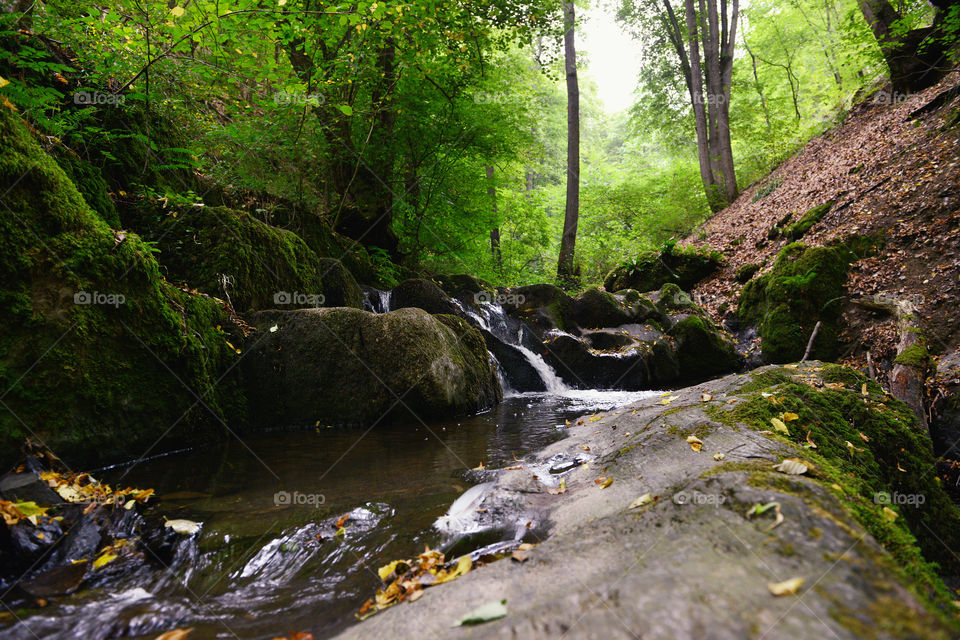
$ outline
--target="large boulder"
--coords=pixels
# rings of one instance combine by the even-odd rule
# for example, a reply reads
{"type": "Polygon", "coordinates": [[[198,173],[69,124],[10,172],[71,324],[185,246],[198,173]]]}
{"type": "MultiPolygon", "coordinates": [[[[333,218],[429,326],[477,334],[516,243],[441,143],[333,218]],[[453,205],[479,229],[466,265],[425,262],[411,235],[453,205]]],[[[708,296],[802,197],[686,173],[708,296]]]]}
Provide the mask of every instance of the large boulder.
{"type": "Polygon", "coordinates": [[[680,370],[674,348],[670,341],[662,339],[660,332],[650,326],[626,325],[621,333],[602,331],[586,331],[581,337],[561,332],[550,334],[545,338],[546,354],[544,359],[568,385],[575,388],[586,389],[600,388],[605,389],[640,390],[653,388],[673,382],[679,377],[680,370]]]}
{"type": "Polygon", "coordinates": [[[687,381],[702,380],[715,375],[736,370],[740,363],[734,342],[710,321],[700,317],[691,315],[672,326],[667,334],[675,339],[681,377],[687,381]]]}
{"type": "Polygon", "coordinates": [[[810,356],[832,360],[837,354],[838,321],[841,314],[844,297],[844,289],[851,252],[845,246],[809,247],[801,243],[792,243],[783,248],[778,255],[772,270],[747,282],[741,294],[737,314],[742,326],[756,326],[761,339],[762,357],[765,362],[780,363],[798,360],[803,356],[810,337],[817,322],[822,322],[810,356]]]}
{"type": "Polygon", "coordinates": [[[297,308],[317,306],[346,306],[360,308],[363,300],[362,291],[352,275],[339,260],[321,258],[295,233],[266,224],[244,211],[220,207],[191,207],[163,217],[153,229],[160,251],[159,257],[171,281],[184,282],[208,294],[228,298],[238,312],[278,307],[297,308]],[[228,281],[225,289],[223,282],[224,276],[228,281]]]}
{"type": "Polygon", "coordinates": [[[0,386],[4,390],[0,418],[0,466],[15,462],[19,445],[26,436],[42,441],[72,466],[92,462],[102,464],[224,435],[226,422],[236,425],[242,414],[242,399],[233,376],[228,374],[237,357],[224,330],[232,326],[221,304],[209,297],[181,290],[166,283],[151,247],[133,233],[114,232],[100,216],[91,210],[59,166],[45,153],[16,114],[7,107],[0,107],[0,185],[4,206],[0,221],[0,386]]]}
{"type": "Polygon", "coordinates": [[[503,395],[481,333],[459,318],[446,315],[434,316],[420,309],[406,308],[381,315],[343,307],[281,311],[252,312],[247,319],[258,331],[247,340],[247,353],[241,364],[252,422],[261,426],[320,425],[373,425],[385,419],[423,419],[476,412],[496,404],[503,395]]]}
{"type": "Polygon", "coordinates": [[[957,575],[958,512],[936,480],[929,440],[908,408],[853,371],[809,361],[794,369],[770,367],[748,376],[732,375],[571,423],[568,437],[505,469],[487,472],[487,481],[465,518],[470,527],[521,532],[536,547],[480,567],[453,581],[426,589],[416,602],[396,605],[342,632],[342,640],[376,637],[485,638],[626,638],[639,632],[645,640],[775,638],[855,640],[861,638],[956,638],[960,634],[952,595],[936,572],[957,575]],[[458,627],[455,622],[478,607],[506,599],[507,615],[476,627],[458,627]],[[784,459],[799,459],[805,468],[801,475],[782,472],[784,459]],[[787,412],[796,414],[786,434],[771,425],[787,412]]]}
{"type": "Polygon", "coordinates": [[[456,315],[462,312],[455,302],[434,282],[426,279],[408,279],[398,285],[391,291],[390,300],[390,309],[395,310],[403,308],[419,308],[433,314],[449,314],[456,315]]]}
{"type": "Polygon", "coordinates": [[[522,323],[539,337],[552,330],[576,331],[576,322],[573,318],[574,300],[560,288],[550,284],[537,284],[506,289],[502,291],[498,298],[507,313],[522,323]]]}
{"type": "Polygon", "coordinates": [[[466,274],[455,274],[453,275],[439,275],[434,278],[445,292],[451,296],[457,296],[465,292],[471,295],[485,293],[490,294],[494,294],[494,288],[492,284],[480,278],[466,274]]]}
{"type": "Polygon", "coordinates": [[[579,295],[573,302],[573,318],[580,327],[589,328],[614,327],[634,321],[635,317],[623,302],[612,294],[597,287],[591,287],[579,295]]]}
{"type": "Polygon", "coordinates": [[[722,256],[719,252],[693,247],[682,247],[670,246],[661,251],[649,251],[643,252],[612,270],[604,280],[604,287],[609,291],[615,292],[627,289],[633,289],[643,292],[658,290],[666,283],[673,283],[686,290],[690,289],[698,282],[715,272],[722,265],[722,256]]]}

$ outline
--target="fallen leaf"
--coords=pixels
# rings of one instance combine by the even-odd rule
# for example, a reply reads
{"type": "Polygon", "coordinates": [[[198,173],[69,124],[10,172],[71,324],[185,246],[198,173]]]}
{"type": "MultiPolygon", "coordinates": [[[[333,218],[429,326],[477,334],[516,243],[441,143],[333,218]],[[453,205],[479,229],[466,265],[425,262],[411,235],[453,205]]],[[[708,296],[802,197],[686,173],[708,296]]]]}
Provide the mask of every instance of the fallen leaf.
{"type": "Polygon", "coordinates": [[[703,444],[702,440],[701,440],[695,436],[691,435],[687,437],[686,442],[690,444],[691,448],[695,452],[701,451],[703,444]]]}
{"type": "Polygon", "coordinates": [[[189,628],[185,629],[175,629],[164,633],[156,637],[155,640],[184,640],[193,630],[193,628],[189,628]]]}
{"type": "Polygon", "coordinates": [[[905,473],[907,470],[903,468],[902,467],[898,460],[897,465],[897,467],[898,471],[903,472],[905,473]]]}
{"type": "Polygon", "coordinates": [[[806,473],[810,467],[801,460],[794,458],[790,459],[785,459],[780,463],[772,467],[776,470],[789,475],[800,475],[806,473]]]}
{"type": "Polygon", "coordinates": [[[507,615],[506,601],[505,599],[498,602],[491,602],[475,609],[464,616],[452,626],[466,626],[480,624],[502,618],[507,615]]]}
{"type": "Polygon", "coordinates": [[[170,528],[177,533],[183,535],[192,535],[196,533],[200,530],[200,524],[196,522],[184,519],[175,519],[165,521],[165,527],[170,528]]]}
{"type": "Polygon", "coordinates": [[[702,402],[707,402],[711,401],[713,398],[712,394],[707,393],[703,393],[702,392],[701,397],[702,402]]]}
{"type": "Polygon", "coordinates": [[[860,437],[863,442],[868,443],[870,442],[870,438],[862,432],[858,432],[859,437],[860,437]]]}
{"type": "Polygon", "coordinates": [[[783,421],[775,417],[770,419],[770,421],[775,430],[775,431],[785,433],[789,436],[789,430],[783,421]]]}
{"type": "Polygon", "coordinates": [[[811,437],[811,431],[807,430],[806,437],[807,445],[809,445],[809,448],[815,449],[818,447],[817,446],[813,441],[811,437]]]}
{"type": "Polygon", "coordinates": [[[93,564],[94,569],[98,569],[111,562],[117,558],[117,554],[104,553],[95,560],[93,564]]]}
{"type": "Polygon", "coordinates": [[[529,557],[528,553],[518,550],[514,550],[511,555],[511,559],[520,563],[523,563],[527,561],[529,557]]]}
{"type": "Polygon", "coordinates": [[[782,417],[783,422],[787,422],[794,421],[799,419],[799,415],[795,413],[789,412],[785,412],[782,417]]]}
{"type": "Polygon", "coordinates": [[[637,498],[630,504],[628,508],[631,509],[638,508],[643,506],[655,502],[650,492],[642,495],[637,498]]]}
{"type": "Polygon", "coordinates": [[[600,477],[595,480],[595,483],[599,485],[601,489],[607,488],[613,483],[613,479],[608,477],[600,477]]]}
{"type": "Polygon", "coordinates": [[[718,453],[714,454],[714,460],[717,461],[721,461],[725,459],[725,454],[723,453],[718,453]]]}
{"type": "Polygon", "coordinates": [[[775,596],[792,595],[796,594],[804,582],[804,579],[800,577],[795,577],[779,583],[768,583],[768,590],[775,596]]]}
{"type": "Polygon", "coordinates": [[[585,451],[590,451],[590,447],[586,445],[580,445],[580,448],[585,451]]]}
{"type": "Polygon", "coordinates": [[[884,506],[882,510],[883,515],[891,522],[895,521],[900,515],[895,511],[886,506],[884,506]]]}

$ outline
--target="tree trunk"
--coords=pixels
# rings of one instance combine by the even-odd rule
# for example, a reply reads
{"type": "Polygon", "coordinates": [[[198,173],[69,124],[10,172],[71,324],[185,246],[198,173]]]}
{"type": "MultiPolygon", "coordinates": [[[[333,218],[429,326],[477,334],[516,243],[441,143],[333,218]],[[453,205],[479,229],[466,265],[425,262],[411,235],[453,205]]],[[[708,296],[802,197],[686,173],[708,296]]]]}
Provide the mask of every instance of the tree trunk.
{"type": "Polygon", "coordinates": [[[575,28],[575,11],[573,1],[568,1],[564,6],[566,32],[564,38],[565,65],[567,92],[567,123],[568,127],[567,146],[567,174],[565,215],[558,262],[558,279],[562,285],[571,286],[575,277],[574,257],[579,213],[579,173],[580,169],[579,146],[580,139],[579,124],[579,93],[576,62],[576,52],[574,36],[575,28]]]}
{"type": "MultiPolygon", "coordinates": [[[[910,31],[899,37],[895,33],[895,24],[903,16],[886,0],[858,0],[858,5],[880,48],[889,70],[893,91],[904,94],[930,86],[940,79],[949,65],[943,45],[938,38],[943,35],[940,25],[945,12],[937,4],[933,26],[910,31]]],[[[949,8],[950,0],[940,0],[941,4],[949,8]]]]}
{"type": "Polygon", "coordinates": [[[492,217],[494,224],[490,231],[491,256],[496,270],[502,277],[502,257],[500,239],[500,233],[498,219],[498,211],[496,193],[496,188],[494,178],[494,166],[486,166],[486,177],[489,184],[487,192],[491,203],[492,217]]]}

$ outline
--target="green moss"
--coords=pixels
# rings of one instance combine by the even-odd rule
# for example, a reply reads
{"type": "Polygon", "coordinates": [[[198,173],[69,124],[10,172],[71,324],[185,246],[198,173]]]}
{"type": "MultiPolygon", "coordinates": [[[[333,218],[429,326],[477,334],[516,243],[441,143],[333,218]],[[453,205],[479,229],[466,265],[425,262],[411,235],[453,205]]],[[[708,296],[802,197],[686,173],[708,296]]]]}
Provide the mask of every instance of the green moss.
{"type": "Polygon", "coordinates": [[[114,228],[120,228],[120,219],[109,193],[109,189],[100,169],[67,149],[54,156],[56,161],[73,183],[84,198],[87,204],[109,225],[114,228]]]}
{"type": "Polygon", "coordinates": [[[167,278],[222,298],[228,294],[236,311],[277,307],[288,308],[316,306],[348,306],[358,308],[362,305],[362,292],[349,271],[337,260],[320,258],[294,233],[263,223],[246,212],[222,207],[191,207],[171,211],[154,229],[160,251],[159,259],[167,271],[167,278]],[[221,280],[226,275],[230,281],[225,293],[221,280]]]}
{"type": "Polygon", "coordinates": [[[933,360],[927,348],[918,343],[909,346],[896,356],[895,363],[913,367],[926,371],[932,367],[933,360]]]}
{"type": "Polygon", "coordinates": [[[197,442],[224,434],[223,423],[239,422],[244,404],[230,369],[237,355],[226,342],[239,340],[218,328],[231,326],[221,305],[208,297],[186,293],[165,283],[151,248],[136,235],[117,236],[100,216],[93,212],[59,166],[44,153],[15,113],[0,107],[0,128],[5,144],[0,156],[0,182],[9,186],[4,197],[9,213],[0,217],[0,303],[0,386],[7,390],[3,399],[9,410],[0,411],[0,464],[12,463],[24,434],[40,439],[71,464],[100,463],[141,454],[176,443],[197,442]],[[81,291],[96,299],[88,303],[81,291]]]}
{"type": "Polygon", "coordinates": [[[807,233],[811,227],[821,220],[832,208],[835,203],[831,201],[826,203],[812,208],[796,223],[788,228],[785,233],[790,240],[797,240],[807,233]]]}
{"type": "MultiPolygon", "coordinates": [[[[869,396],[865,398],[860,391],[865,379],[855,371],[824,367],[824,379],[841,380],[853,388],[819,388],[794,381],[780,382],[766,389],[773,394],[768,398],[757,392],[740,393],[743,401],[734,406],[714,409],[710,415],[719,421],[744,423],[758,429],[770,429],[770,419],[791,411],[799,416],[799,420],[789,422],[790,436],[771,436],[795,446],[798,454],[815,465],[810,475],[827,484],[835,484],[843,489],[837,495],[854,516],[893,557],[895,569],[919,586],[924,595],[940,603],[949,597],[937,575],[935,562],[949,573],[957,573],[960,563],[950,551],[960,543],[957,509],[940,486],[932,470],[935,464],[929,436],[917,423],[910,409],[898,401],[880,394],[875,386],[868,386],[869,396]],[[925,496],[921,506],[891,505],[901,516],[892,522],[883,513],[883,495],[925,496]],[[808,430],[817,450],[802,448],[808,430]],[[851,453],[847,443],[857,448],[851,453]]],[[[751,474],[751,484],[797,493],[786,475],[769,473],[769,469],[751,474]]],[[[764,374],[763,381],[775,381],[784,370],[774,370],[775,377],[764,374]]]]}
{"type": "Polygon", "coordinates": [[[852,256],[846,247],[808,247],[800,243],[792,243],[781,250],[771,271],[746,283],[740,298],[738,315],[744,324],[755,324],[762,339],[762,356],[766,362],[788,362],[798,360],[803,356],[809,338],[817,321],[823,323],[813,346],[813,357],[826,360],[832,359],[836,354],[837,322],[841,313],[848,262],[852,256]]]}
{"type": "Polygon", "coordinates": [[[823,531],[820,527],[812,526],[808,532],[808,535],[815,540],[821,539],[823,535],[823,531]]]}
{"type": "Polygon", "coordinates": [[[749,281],[761,269],[760,265],[752,263],[747,263],[738,268],[735,274],[735,280],[739,283],[743,284],[749,281]]]}
{"type": "Polygon", "coordinates": [[[740,364],[733,343],[728,340],[715,328],[698,316],[689,316],[669,329],[668,334],[676,339],[680,371],[690,377],[704,377],[733,370],[740,364]]]}
{"type": "MultiPolygon", "coordinates": [[[[880,596],[864,610],[853,610],[836,603],[832,606],[829,613],[832,618],[852,633],[854,637],[866,640],[885,638],[925,638],[931,640],[947,640],[955,636],[946,629],[931,629],[930,618],[922,611],[908,605],[898,599],[887,596],[880,596]]],[[[956,629],[956,623],[942,615],[940,619],[956,629]]]]}
{"type": "Polygon", "coordinates": [[[716,251],[694,247],[678,247],[672,244],[661,251],[649,251],[641,253],[611,271],[604,280],[604,286],[607,291],[616,292],[626,289],[633,289],[643,292],[658,290],[666,283],[674,283],[686,291],[720,267],[723,262],[722,254],[716,251]]]}

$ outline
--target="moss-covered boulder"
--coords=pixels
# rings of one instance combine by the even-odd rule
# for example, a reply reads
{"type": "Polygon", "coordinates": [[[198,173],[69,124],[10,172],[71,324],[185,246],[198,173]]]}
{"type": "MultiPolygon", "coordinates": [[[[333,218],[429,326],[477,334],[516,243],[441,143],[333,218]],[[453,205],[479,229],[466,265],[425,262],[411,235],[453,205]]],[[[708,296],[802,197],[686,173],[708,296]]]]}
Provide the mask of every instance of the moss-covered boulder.
{"type": "Polygon", "coordinates": [[[553,329],[574,330],[576,323],[573,318],[574,300],[565,292],[557,286],[549,284],[536,284],[503,290],[500,298],[503,307],[508,314],[522,322],[539,336],[553,329]]]}
{"type": "Polygon", "coordinates": [[[573,302],[573,318],[578,325],[588,328],[615,327],[633,321],[633,316],[626,306],[612,294],[597,287],[591,287],[579,295],[573,302]]]}
{"type": "Polygon", "coordinates": [[[707,319],[692,315],[675,324],[667,333],[677,341],[677,354],[680,370],[680,377],[685,380],[701,380],[718,374],[731,372],[739,367],[740,361],[733,342],[707,319]]]}
{"type": "Polygon", "coordinates": [[[744,284],[753,278],[754,275],[761,269],[760,265],[752,263],[747,263],[738,268],[735,273],[735,281],[741,284],[744,284]]]}
{"type": "Polygon", "coordinates": [[[170,443],[193,443],[224,434],[224,423],[233,423],[242,409],[242,397],[232,376],[223,377],[237,357],[220,327],[231,326],[220,304],[205,296],[187,293],[165,283],[151,247],[133,233],[117,234],[88,205],[57,163],[43,151],[14,112],[0,106],[0,132],[5,143],[0,151],[0,186],[6,208],[0,220],[0,381],[4,391],[0,417],[0,464],[13,463],[23,437],[39,439],[70,464],[101,463],[158,451],[170,443]]]}
{"type": "Polygon", "coordinates": [[[54,157],[57,162],[81,194],[88,205],[110,226],[114,228],[120,228],[120,219],[109,193],[109,188],[100,168],[89,162],[70,150],[62,149],[54,157]]]}
{"type": "Polygon", "coordinates": [[[429,314],[421,309],[407,308],[380,315],[347,307],[255,312],[246,319],[259,330],[248,339],[247,354],[241,364],[252,421],[264,426],[315,425],[373,425],[388,419],[415,420],[469,413],[491,407],[503,397],[481,333],[455,316],[429,314]]]}
{"type": "Polygon", "coordinates": [[[404,308],[419,308],[433,314],[458,314],[461,310],[445,292],[433,281],[425,279],[408,279],[398,285],[390,293],[390,308],[394,310],[404,308]]]}
{"type": "Polygon", "coordinates": [[[361,308],[363,298],[361,290],[353,277],[338,260],[320,258],[295,233],[266,224],[244,211],[220,207],[195,207],[177,209],[163,216],[151,235],[156,237],[160,262],[165,267],[168,280],[183,282],[204,292],[221,298],[228,295],[236,311],[277,307],[344,306],[361,308]],[[225,293],[222,281],[223,276],[229,278],[225,293]]]}
{"type": "Polygon", "coordinates": [[[692,247],[682,247],[670,246],[661,251],[647,251],[613,269],[604,280],[604,287],[609,291],[615,292],[625,289],[635,289],[642,292],[658,290],[666,283],[673,283],[685,290],[689,290],[698,282],[715,272],[723,263],[722,254],[716,251],[692,247]]]}
{"type": "Polygon", "coordinates": [[[833,359],[836,355],[838,327],[837,322],[841,314],[845,282],[851,253],[845,246],[809,247],[801,243],[791,243],[780,251],[771,271],[748,282],[741,293],[738,310],[739,320],[746,325],[755,325],[761,338],[762,356],[765,362],[781,363],[799,360],[803,355],[808,341],[817,322],[822,322],[810,356],[825,359],[833,359]]]}
{"type": "Polygon", "coordinates": [[[480,278],[467,274],[455,274],[453,275],[438,275],[433,278],[445,292],[451,296],[457,296],[464,292],[472,295],[484,293],[490,294],[494,294],[494,288],[492,284],[480,278]]]}

